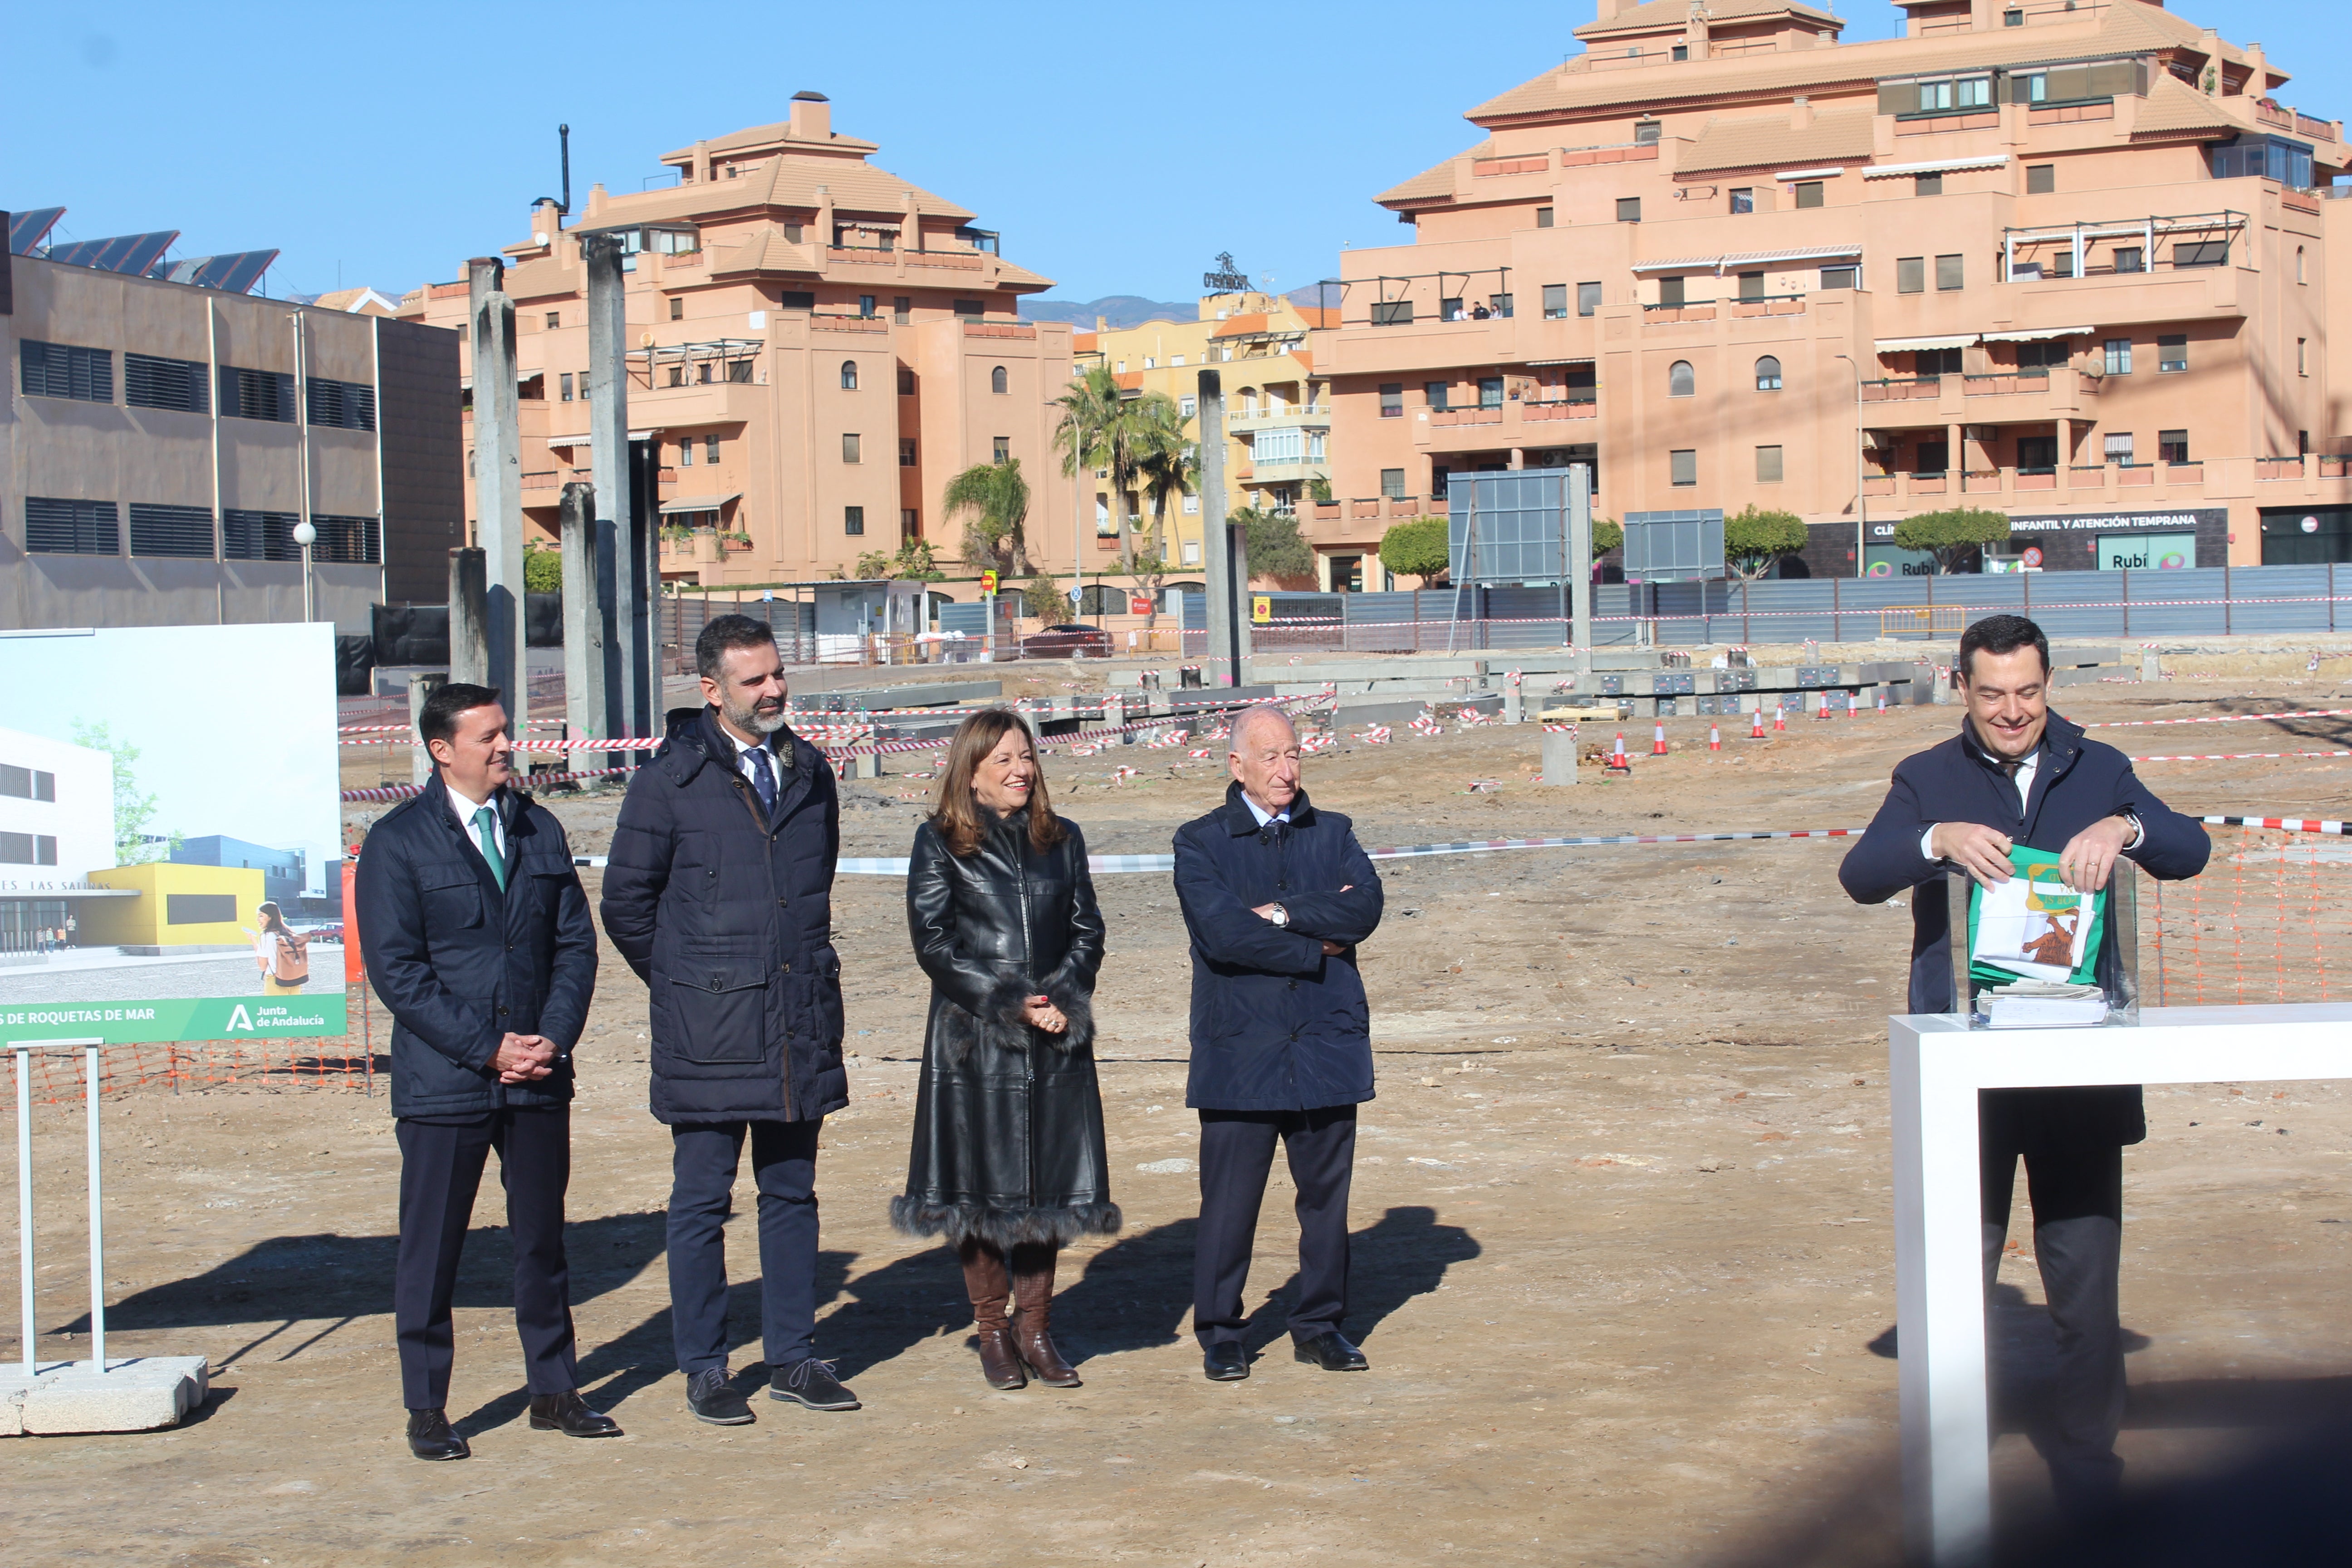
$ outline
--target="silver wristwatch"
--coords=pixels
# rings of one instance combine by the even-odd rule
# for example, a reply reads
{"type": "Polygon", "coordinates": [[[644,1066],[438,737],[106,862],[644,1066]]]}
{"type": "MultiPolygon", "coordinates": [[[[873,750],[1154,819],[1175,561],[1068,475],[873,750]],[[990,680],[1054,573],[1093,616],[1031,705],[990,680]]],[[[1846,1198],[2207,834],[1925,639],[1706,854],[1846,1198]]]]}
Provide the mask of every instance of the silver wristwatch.
{"type": "Polygon", "coordinates": [[[1272,923],[1278,928],[1286,929],[1289,922],[1289,916],[1286,908],[1278,902],[1272,906],[1269,918],[1272,923]]]}

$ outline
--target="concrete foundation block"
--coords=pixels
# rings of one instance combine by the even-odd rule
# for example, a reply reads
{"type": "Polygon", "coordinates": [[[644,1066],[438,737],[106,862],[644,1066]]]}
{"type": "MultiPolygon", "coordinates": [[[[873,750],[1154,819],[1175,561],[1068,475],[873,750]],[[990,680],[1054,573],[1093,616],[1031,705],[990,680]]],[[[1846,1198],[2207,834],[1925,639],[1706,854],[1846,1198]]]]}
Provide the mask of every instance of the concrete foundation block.
{"type": "Polygon", "coordinates": [[[1542,764],[1541,782],[1547,785],[1573,785],[1577,781],[1579,736],[1573,731],[1548,730],[1543,734],[1541,752],[1542,764]]]}
{"type": "Polygon", "coordinates": [[[90,1362],[44,1363],[27,1378],[20,1362],[0,1370],[0,1435],[56,1435],[153,1430],[175,1426],[205,1400],[209,1365],[205,1357],[146,1357],[108,1361],[102,1376],[90,1362]]]}

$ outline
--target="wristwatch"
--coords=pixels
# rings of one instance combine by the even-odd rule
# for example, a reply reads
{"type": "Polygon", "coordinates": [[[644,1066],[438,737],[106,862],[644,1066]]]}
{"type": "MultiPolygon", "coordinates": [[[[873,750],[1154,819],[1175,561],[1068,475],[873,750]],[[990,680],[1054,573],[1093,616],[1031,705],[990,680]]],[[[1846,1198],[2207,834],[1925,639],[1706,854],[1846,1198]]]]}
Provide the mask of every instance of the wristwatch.
{"type": "Polygon", "coordinates": [[[1268,918],[1276,927],[1286,929],[1289,922],[1289,916],[1286,908],[1278,902],[1271,905],[1271,911],[1268,918]]]}
{"type": "Polygon", "coordinates": [[[2144,842],[2145,837],[2144,826],[2136,813],[2127,810],[2118,814],[2130,828],[2130,836],[2123,847],[2127,850],[2144,842]]]}

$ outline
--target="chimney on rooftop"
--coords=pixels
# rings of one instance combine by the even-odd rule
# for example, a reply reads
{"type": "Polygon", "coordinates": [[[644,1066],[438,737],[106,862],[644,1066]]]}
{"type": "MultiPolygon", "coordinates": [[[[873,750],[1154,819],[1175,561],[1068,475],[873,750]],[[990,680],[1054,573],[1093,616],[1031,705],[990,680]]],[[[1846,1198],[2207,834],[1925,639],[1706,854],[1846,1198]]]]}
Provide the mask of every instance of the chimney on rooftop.
{"type": "Polygon", "coordinates": [[[1597,0],[1597,12],[1596,20],[1604,23],[1614,19],[1622,7],[1622,0],[1597,0]]]}
{"type": "Polygon", "coordinates": [[[1811,128],[1814,122],[1813,108],[1808,96],[1799,95],[1792,99],[1790,122],[1791,129],[1800,131],[1811,128]]]}
{"type": "Polygon", "coordinates": [[[794,94],[791,101],[790,119],[790,134],[794,140],[828,142],[832,137],[829,100],[822,93],[804,89],[794,94]]]}

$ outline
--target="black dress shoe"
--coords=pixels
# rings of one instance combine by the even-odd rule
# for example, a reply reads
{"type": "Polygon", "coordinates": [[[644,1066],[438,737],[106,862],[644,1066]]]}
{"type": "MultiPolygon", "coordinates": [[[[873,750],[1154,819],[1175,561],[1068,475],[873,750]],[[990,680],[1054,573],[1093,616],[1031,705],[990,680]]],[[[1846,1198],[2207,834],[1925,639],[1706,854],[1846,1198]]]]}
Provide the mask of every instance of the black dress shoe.
{"type": "Polygon", "coordinates": [[[813,1357],[772,1372],[770,1397],[774,1400],[794,1402],[809,1409],[826,1412],[853,1411],[863,1408],[854,1394],[837,1380],[828,1364],[813,1357]]]}
{"type": "Polygon", "coordinates": [[[1204,1374],[1210,1381],[1237,1381],[1250,1377],[1249,1357],[1245,1346],[1239,1342],[1221,1342],[1207,1346],[1204,1351],[1203,1362],[1204,1374]]]}
{"type": "Polygon", "coordinates": [[[1322,1370],[1338,1372],[1369,1370],[1369,1362],[1360,1350],[1335,1329],[1295,1344],[1295,1356],[1297,1361],[1318,1365],[1322,1370]]]}
{"type": "Polygon", "coordinates": [[[688,1390],[688,1407],[697,1419],[710,1424],[727,1426],[751,1424],[756,1418],[744,1395],[732,1385],[727,1368],[722,1364],[690,1375],[688,1390]]]}
{"type": "Polygon", "coordinates": [[[623,1436],[622,1428],[610,1417],[589,1407],[575,1389],[553,1394],[534,1395],[530,1403],[530,1429],[560,1431],[568,1436],[588,1438],[623,1436]]]}
{"type": "Polygon", "coordinates": [[[470,1449],[465,1439],[453,1430],[443,1409],[409,1410],[406,1431],[407,1440],[413,1455],[419,1459],[436,1461],[463,1459],[470,1457],[470,1449]]]}

